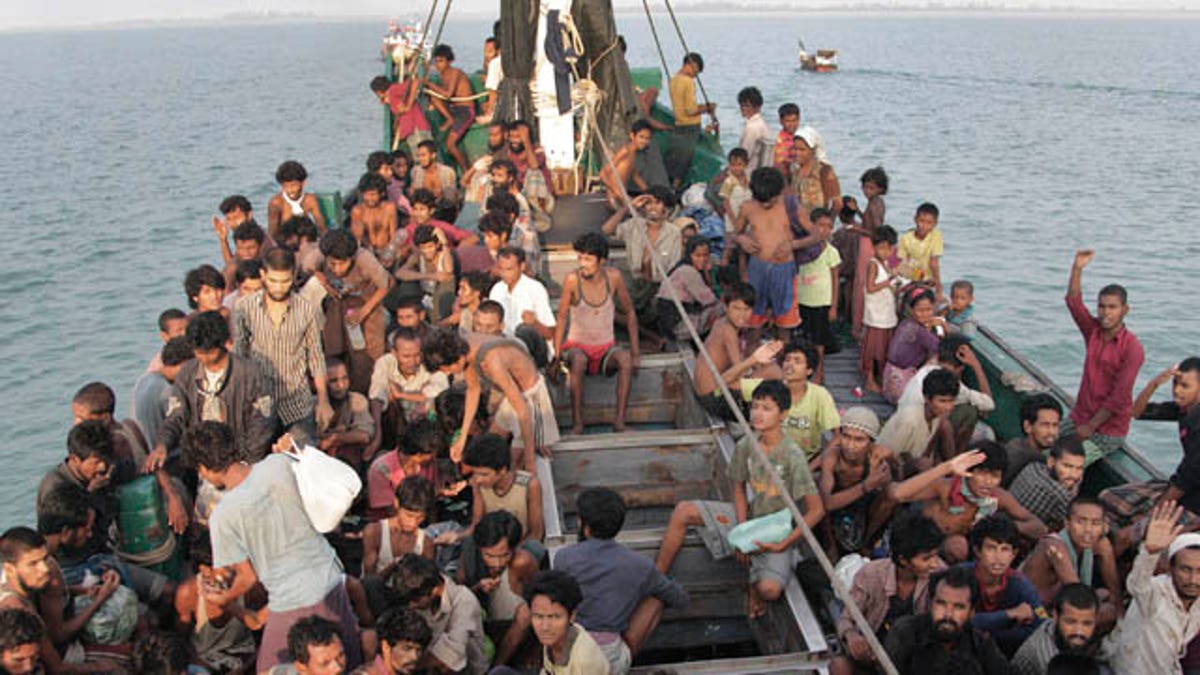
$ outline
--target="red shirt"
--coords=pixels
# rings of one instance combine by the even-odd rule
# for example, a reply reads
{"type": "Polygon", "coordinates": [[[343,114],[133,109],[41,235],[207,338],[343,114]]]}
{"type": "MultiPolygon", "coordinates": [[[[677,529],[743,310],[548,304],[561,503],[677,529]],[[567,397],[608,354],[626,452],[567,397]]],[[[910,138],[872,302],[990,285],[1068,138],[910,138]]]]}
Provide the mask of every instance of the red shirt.
{"type": "MultiPolygon", "coordinates": [[[[431,219],[425,224],[430,225],[442,231],[446,236],[452,246],[456,246],[463,240],[473,235],[472,233],[457,227],[444,221],[436,219],[431,219]]],[[[404,227],[407,234],[407,240],[411,245],[418,225],[414,220],[404,227]]]]}
{"type": "Polygon", "coordinates": [[[1125,437],[1130,427],[1133,388],[1138,372],[1144,361],[1143,347],[1133,333],[1123,326],[1112,340],[1105,339],[1098,319],[1089,313],[1080,295],[1067,295],[1066,304],[1085,341],[1086,351],[1083,373],[1075,407],[1071,412],[1071,418],[1077,425],[1088,423],[1101,408],[1113,413],[1108,420],[1094,431],[1108,436],[1125,437]]]}

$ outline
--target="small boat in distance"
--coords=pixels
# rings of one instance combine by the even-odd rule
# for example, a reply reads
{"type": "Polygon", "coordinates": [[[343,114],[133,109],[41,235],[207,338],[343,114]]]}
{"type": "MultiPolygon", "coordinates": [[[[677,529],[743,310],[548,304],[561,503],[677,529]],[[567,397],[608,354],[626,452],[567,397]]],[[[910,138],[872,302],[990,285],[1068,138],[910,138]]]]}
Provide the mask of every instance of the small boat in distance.
{"type": "Polygon", "coordinates": [[[836,72],[838,69],[837,56],[839,52],[835,49],[818,49],[814,55],[809,53],[802,40],[799,43],[799,58],[801,69],[814,72],[836,72]]]}

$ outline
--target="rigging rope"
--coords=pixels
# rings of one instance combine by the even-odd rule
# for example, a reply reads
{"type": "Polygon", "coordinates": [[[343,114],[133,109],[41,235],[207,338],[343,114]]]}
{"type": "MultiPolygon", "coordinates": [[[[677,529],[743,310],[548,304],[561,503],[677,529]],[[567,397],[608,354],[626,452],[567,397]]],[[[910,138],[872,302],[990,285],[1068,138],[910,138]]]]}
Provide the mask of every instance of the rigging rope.
{"type": "Polygon", "coordinates": [[[652,15],[648,2],[648,0],[643,0],[643,5],[661,64],[663,69],[663,78],[668,79],[671,72],[667,63],[652,15]]]}
{"type": "MultiPolygon", "coordinates": [[[[766,471],[772,485],[784,501],[793,518],[800,528],[805,541],[831,583],[836,595],[844,604],[859,632],[867,642],[875,656],[879,665],[887,675],[898,675],[898,671],[859,608],[850,595],[812,531],[803,518],[803,514],[792,497],[790,489],[767,458],[744,415],[687,313],[673,284],[668,282],[668,275],[655,255],[649,257],[656,272],[663,279],[662,286],[666,288],[673,304],[705,364],[713,374],[724,399],[739,424],[746,430],[752,446],[752,456],[766,471]]],[[[616,168],[612,161],[612,153],[599,130],[595,129],[594,134],[600,143],[604,154],[604,162],[616,173],[616,168]]],[[[625,187],[621,184],[619,196],[632,217],[636,213],[625,187]]]]}
{"type": "MultiPolygon", "coordinates": [[[[673,9],[670,0],[664,0],[664,2],[685,54],[691,53],[673,9]]],[[[698,72],[695,77],[705,104],[711,106],[711,104],[702,81],[698,72]]],[[[714,122],[718,121],[714,110],[710,110],[709,115],[714,122]]]]}

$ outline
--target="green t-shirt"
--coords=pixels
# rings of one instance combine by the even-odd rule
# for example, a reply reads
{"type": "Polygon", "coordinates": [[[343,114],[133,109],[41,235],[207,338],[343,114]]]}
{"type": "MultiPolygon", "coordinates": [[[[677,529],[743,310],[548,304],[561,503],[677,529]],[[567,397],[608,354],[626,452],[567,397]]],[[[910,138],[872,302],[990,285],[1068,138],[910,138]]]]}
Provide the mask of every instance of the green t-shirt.
{"type": "MultiPolygon", "coordinates": [[[[804,397],[798,401],[794,401],[783,422],[784,433],[811,459],[821,452],[821,434],[837,428],[842,424],[833,397],[824,387],[810,382],[804,397]]],[[[744,378],[741,382],[743,396],[747,401],[751,400],[752,392],[763,380],[754,378],[744,378]]]]}
{"type": "Polygon", "coordinates": [[[798,290],[798,304],[807,307],[829,307],[832,303],[832,275],[830,270],[841,265],[842,261],[837,248],[826,243],[822,252],[816,259],[800,266],[798,272],[800,279],[798,290]]]}
{"type": "MultiPolygon", "coordinates": [[[[771,483],[768,472],[756,461],[751,462],[752,444],[748,435],[739,441],[727,470],[727,476],[732,482],[746,482],[754,496],[750,508],[750,518],[757,518],[786,508],[785,502],[771,483]]],[[[817,494],[817,489],[809,469],[807,459],[804,454],[785,433],[780,443],[773,451],[767,451],[768,459],[790,490],[792,498],[797,501],[804,496],[817,494]]]]}

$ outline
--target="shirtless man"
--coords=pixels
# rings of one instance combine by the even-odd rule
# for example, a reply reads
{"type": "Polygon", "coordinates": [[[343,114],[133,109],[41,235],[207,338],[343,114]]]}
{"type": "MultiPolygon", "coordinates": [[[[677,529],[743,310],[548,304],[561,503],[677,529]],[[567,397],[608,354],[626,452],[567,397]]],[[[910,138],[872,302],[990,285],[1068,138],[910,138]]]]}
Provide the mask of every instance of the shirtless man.
{"type": "Polygon", "coordinates": [[[762,167],[751,173],[750,184],[752,199],[744,203],[735,223],[735,240],[739,247],[750,256],[747,267],[747,277],[758,295],[750,325],[761,326],[772,320],[776,328],[776,338],[786,341],[800,322],[796,293],[797,271],[794,250],[810,246],[819,240],[816,235],[794,240],[789,208],[782,197],[785,183],[782,172],[773,167],[762,167]]]}
{"type": "Polygon", "coordinates": [[[1107,527],[1103,505],[1093,497],[1076,497],[1071,503],[1064,530],[1043,536],[1019,568],[1037,588],[1044,604],[1049,606],[1064,585],[1081,582],[1100,591],[1101,605],[1098,619],[1099,629],[1105,633],[1124,612],[1122,582],[1112,544],[1107,537],[1107,527]]]}
{"type": "Polygon", "coordinates": [[[536,473],[535,454],[550,455],[550,446],[559,439],[558,428],[551,399],[543,377],[523,344],[518,340],[474,333],[464,336],[451,329],[440,328],[432,331],[422,350],[423,361],[430,372],[439,371],[449,375],[463,375],[467,388],[466,406],[460,433],[450,449],[450,458],[456,462],[461,462],[469,431],[474,424],[484,384],[501,391],[504,397],[492,418],[494,426],[513,435],[514,454],[519,447],[521,461],[513,464],[531,473],[536,473]]]}
{"type": "Polygon", "coordinates": [[[457,202],[459,195],[456,175],[452,168],[439,162],[437,146],[433,141],[423,141],[417,146],[416,155],[417,165],[413,168],[411,186],[412,206],[416,206],[416,194],[418,190],[423,189],[430,191],[438,202],[453,203],[457,202]]]}
{"type": "Polygon", "coordinates": [[[599,176],[606,187],[610,209],[617,210],[623,201],[621,195],[627,191],[641,193],[650,187],[635,167],[637,153],[647,148],[653,139],[653,129],[648,121],[640,119],[632,123],[630,134],[630,140],[613,155],[611,164],[605,164],[599,176]]]}
{"type": "Polygon", "coordinates": [[[359,241],[370,248],[384,268],[389,270],[396,264],[400,244],[397,240],[397,211],[395,205],[387,199],[387,180],[379,173],[369,173],[362,176],[359,182],[360,201],[351,209],[351,231],[359,241]]]}
{"type": "Polygon", "coordinates": [[[280,227],[283,221],[289,218],[307,215],[317,225],[319,232],[323,234],[326,229],[326,221],[321,211],[319,201],[315,195],[303,191],[308,176],[305,167],[297,161],[287,160],[279,166],[276,173],[276,180],[282,190],[271,197],[268,203],[268,232],[272,240],[278,240],[280,236],[280,227]]]}
{"type": "Polygon", "coordinates": [[[968,560],[969,546],[967,537],[975,523],[998,511],[1003,511],[1012,519],[1023,536],[1036,539],[1046,533],[1045,525],[999,486],[1007,458],[1004,447],[992,441],[984,441],[976,447],[900,483],[893,483],[889,488],[889,497],[899,503],[924,502],[922,513],[936,522],[947,538],[944,545],[944,558],[950,565],[968,560]]]}
{"type": "Polygon", "coordinates": [[[451,46],[440,43],[433,52],[433,65],[438,73],[441,86],[426,81],[425,86],[437,95],[431,98],[433,108],[446,119],[439,129],[447,134],[445,141],[445,148],[462,170],[467,170],[466,158],[458,144],[472,126],[475,118],[473,101],[469,100],[473,93],[469,77],[462,71],[452,66],[455,56],[451,46]],[[460,102],[444,100],[438,97],[465,99],[460,102]]]}
{"type": "Polygon", "coordinates": [[[572,434],[582,434],[584,426],[583,407],[584,375],[610,374],[617,373],[616,406],[613,428],[617,433],[626,430],[625,415],[633,377],[641,365],[636,314],[622,276],[618,270],[606,265],[609,249],[607,240],[602,234],[592,232],[579,237],[572,243],[578,257],[579,270],[569,273],[564,279],[554,336],[554,352],[569,365],[573,418],[572,434]],[[630,350],[617,346],[614,334],[614,318],[618,305],[629,318],[630,350]]]}
{"type": "Polygon", "coordinates": [[[841,415],[841,426],[819,459],[820,476],[818,486],[827,516],[825,522],[827,549],[834,558],[841,557],[837,553],[852,553],[872,544],[875,537],[889,521],[896,503],[888,498],[887,487],[900,476],[899,463],[891,449],[874,443],[881,427],[878,418],[868,407],[853,407],[841,415]]]}
{"type": "MultiPolygon", "coordinates": [[[[755,289],[746,283],[737,283],[726,290],[723,296],[727,315],[717,321],[705,341],[705,345],[725,383],[731,387],[744,377],[755,377],[765,379],[780,379],[783,373],[775,359],[783,347],[783,341],[772,341],[759,344],[759,331],[748,327],[755,300],[755,289]]],[[[734,420],[733,415],[718,388],[716,379],[705,364],[699,364],[695,371],[694,388],[701,406],[713,416],[726,420],[734,420]]]]}

